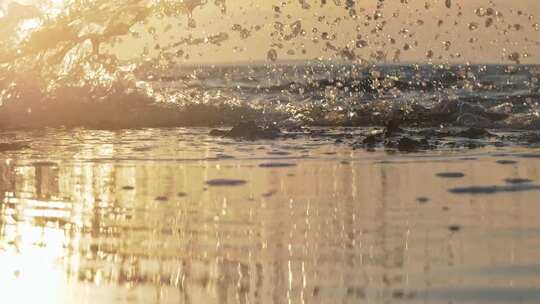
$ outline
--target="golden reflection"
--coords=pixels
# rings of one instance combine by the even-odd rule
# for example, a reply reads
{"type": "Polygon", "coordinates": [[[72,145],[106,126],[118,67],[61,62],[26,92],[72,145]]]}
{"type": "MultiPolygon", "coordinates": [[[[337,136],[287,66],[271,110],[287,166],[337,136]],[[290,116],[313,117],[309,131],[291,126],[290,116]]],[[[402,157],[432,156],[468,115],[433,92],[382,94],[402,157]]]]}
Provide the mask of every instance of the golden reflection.
{"type": "Polygon", "coordinates": [[[41,23],[39,19],[35,18],[36,19],[28,19],[21,22],[20,26],[20,30],[22,33],[22,35],[21,36],[29,32],[30,31],[37,29],[40,25],[41,27],[41,23]]]}
{"type": "MultiPolygon", "coordinates": [[[[7,303],[319,303],[351,302],[382,303],[392,300],[418,300],[430,290],[460,288],[506,288],[505,274],[492,277],[482,273],[488,269],[509,269],[514,286],[532,289],[534,280],[511,272],[514,267],[534,266],[537,253],[527,238],[514,238],[514,234],[535,236],[537,230],[535,194],[525,192],[511,196],[471,197],[450,195],[447,189],[458,182],[441,180],[434,177],[437,172],[453,170],[466,173],[468,183],[496,184],[508,176],[525,176],[540,180],[539,172],[525,164],[514,167],[499,166],[490,158],[472,162],[424,162],[378,163],[367,155],[338,148],[336,157],[357,160],[347,165],[326,156],[323,146],[309,149],[313,158],[295,161],[298,166],[285,168],[258,168],[263,153],[278,147],[246,143],[239,148],[252,156],[243,160],[217,160],[210,158],[217,153],[229,153],[237,146],[209,141],[196,134],[192,139],[204,143],[195,150],[178,147],[178,131],[162,131],[141,150],[139,144],[151,131],[80,133],[46,140],[42,152],[55,161],[36,161],[23,155],[0,163],[0,288],[7,303]],[[243,178],[249,183],[238,187],[208,187],[203,182],[214,178],[243,178]],[[419,195],[434,198],[430,205],[419,205],[416,199],[419,195]],[[447,228],[454,223],[463,226],[466,233],[452,233],[447,228]],[[102,145],[91,144],[98,141],[107,142],[102,145]],[[70,147],[64,151],[56,146],[70,147]]],[[[449,298],[443,298],[432,303],[446,303],[449,298]]]]}

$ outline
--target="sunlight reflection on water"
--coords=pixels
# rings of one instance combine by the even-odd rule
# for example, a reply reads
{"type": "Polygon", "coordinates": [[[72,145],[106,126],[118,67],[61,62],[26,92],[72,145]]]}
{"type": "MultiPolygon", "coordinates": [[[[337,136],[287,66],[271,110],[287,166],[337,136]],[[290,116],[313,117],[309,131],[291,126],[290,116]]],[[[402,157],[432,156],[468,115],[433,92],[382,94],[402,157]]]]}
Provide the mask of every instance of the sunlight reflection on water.
{"type": "Polygon", "coordinates": [[[445,303],[454,299],[468,303],[493,302],[489,290],[506,290],[505,303],[538,300],[536,289],[539,279],[535,272],[522,271],[538,264],[540,231],[535,192],[486,196],[457,196],[448,192],[449,188],[466,184],[498,184],[510,177],[525,177],[538,182],[540,175],[535,159],[524,159],[513,166],[498,165],[489,148],[476,153],[477,161],[456,161],[470,151],[449,152],[445,155],[413,155],[397,158],[381,152],[368,153],[313,140],[283,140],[268,142],[237,142],[206,137],[206,130],[172,129],[109,132],[81,131],[51,131],[44,137],[21,132],[18,136],[34,139],[32,150],[4,154],[0,169],[0,296],[14,303],[356,303],[418,302],[445,303]],[[206,187],[205,181],[217,179],[243,179],[247,183],[229,187],[206,187]],[[297,163],[295,167],[259,167],[278,158],[297,163]],[[464,172],[464,178],[447,180],[436,176],[441,172],[464,172]],[[214,159],[217,153],[236,155],[233,159],[214,159]],[[430,203],[418,204],[417,197],[431,197],[430,203]],[[461,230],[449,231],[450,225],[457,225],[461,230]]]}

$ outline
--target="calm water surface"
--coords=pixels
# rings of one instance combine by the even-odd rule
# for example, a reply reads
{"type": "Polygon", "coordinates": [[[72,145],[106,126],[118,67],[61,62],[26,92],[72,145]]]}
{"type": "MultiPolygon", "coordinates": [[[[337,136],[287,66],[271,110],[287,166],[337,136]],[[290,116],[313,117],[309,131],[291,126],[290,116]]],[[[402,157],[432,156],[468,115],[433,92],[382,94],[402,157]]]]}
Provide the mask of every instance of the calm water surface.
{"type": "Polygon", "coordinates": [[[520,148],[490,148],[409,154],[390,154],[383,151],[367,152],[319,138],[301,138],[273,141],[243,142],[208,137],[206,129],[149,129],[124,131],[55,130],[1,134],[3,140],[29,140],[31,149],[0,153],[0,303],[398,303],[540,303],[540,228],[539,215],[540,150],[520,148]]]}

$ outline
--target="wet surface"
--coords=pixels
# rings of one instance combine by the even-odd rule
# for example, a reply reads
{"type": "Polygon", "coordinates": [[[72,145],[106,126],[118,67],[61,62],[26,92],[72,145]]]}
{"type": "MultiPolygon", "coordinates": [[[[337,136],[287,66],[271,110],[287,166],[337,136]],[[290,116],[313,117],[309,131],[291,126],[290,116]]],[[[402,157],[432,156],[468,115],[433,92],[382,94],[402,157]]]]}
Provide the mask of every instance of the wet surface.
{"type": "Polygon", "coordinates": [[[233,139],[208,136],[208,129],[143,129],[124,131],[50,130],[45,134],[38,132],[16,132],[16,139],[30,143],[30,148],[0,152],[0,299],[16,299],[22,303],[409,303],[538,303],[540,299],[540,224],[537,219],[540,172],[540,159],[523,155],[539,155],[538,149],[515,147],[488,147],[476,149],[454,149],[402,154],[376,149],[372,152],[334,144],[334,138],[299,137],[265,141],[237,141],[233,139]],[[497,164],[502,154],[506,160],[520,160],[508,167],[497,164]],[[440,178],[439,173],[461,173],[460,178],[440,178]],[[152,149],[134,149],[145,145],[152,139],[152,149]],[[231,158],[215,158],[216,153],[235,156],[231,158]],[[290,166],[264,166],[260,164],[294,164],[290,166]],[[268,151],[288,151],[276,154],[268,151]]]}

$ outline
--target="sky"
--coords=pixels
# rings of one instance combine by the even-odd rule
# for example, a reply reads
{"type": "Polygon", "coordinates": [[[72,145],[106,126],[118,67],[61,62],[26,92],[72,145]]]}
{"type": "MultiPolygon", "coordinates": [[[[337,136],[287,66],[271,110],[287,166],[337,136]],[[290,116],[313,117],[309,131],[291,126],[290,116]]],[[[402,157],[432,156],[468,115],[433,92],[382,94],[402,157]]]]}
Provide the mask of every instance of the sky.
{"type": "MultiPolygon", "coordinates": [[[[505,62],[540,63],[540,0],[449,0],[356,0],[352,6],[354,13],[344,7],[352,0],[210,0],[208,5],[195,7],[189,17],[184,15],[166,18],[154,18],[144,25],[137,25],[131,29],[136,35],[124,38],[112,47],[106,45],[103,50],[116,53],[123,59],[140,58],[144,56],[153,57],[160,53],[175,57],[177,61],[185,63],[213,63],[276,60],[311,59],[315,58],[362,61],[376,60],[388,62],[484,62],[501,63],[505,62]],[[226,11],[219,5],[221,1],[225,2],[226,11]],[[216,43],[199,43],[212,40],[216,43]]],[[[26,4],[48,0],[24,0],[26,4]]],[[[12,0],[0,0],[4,7],[12,0]]],[[[187,2],[197,3],[201,0],[183,0],[187,2]]],[[[58,3],[64,0],[53,0],[58,3]]]]}
{"type": "Polygon", "coordinates": [[[226,14],[222,14],[217,7],[207,6],[193,11],[193,19],[198,26],[188,29],[186,20],[178,22],[176,34],[197,37],[207,37],[223,31],[229,34],[230,40],[220,46],[193,46],[182,49],[190,57],[184,61],[217,62],[267,60],[269,50],[274,49],[278,59],[282,60],[311,58],[342,59],[339,55],[343,49],[352,50],[359,59],[374,60],[373,55],[379,53],[384,61],[421,62],[507,62],[518,59],[524,63],[540,63],[540,1],[534,0],[452,0],[448,8],[444,0],[428,1],[413,0],[403,1],[385,1],[378,11],[376,0],[355,1],[356,18],[352,19],[344,4],[346,0],[327,0],[326,6],[321,6],[319,1],[298,0],[290,1],[228,0],[226,14]],[[301,29],[306,32],[288,40],[294,31],[295,22],[301,22],[301,29]],[[249,30],[249,37],[241,37],[241,31],[231,31],[235,28],[249,30]],[[372,31],[385,22],[381,32],[372,31]],[[372,20],[376,14],[380,16],[377,20],[372,20]],[[307,10],[301,3],[310,5],[307,10]],[[275,13],[278,5],[280,13],[275,13]]]}

